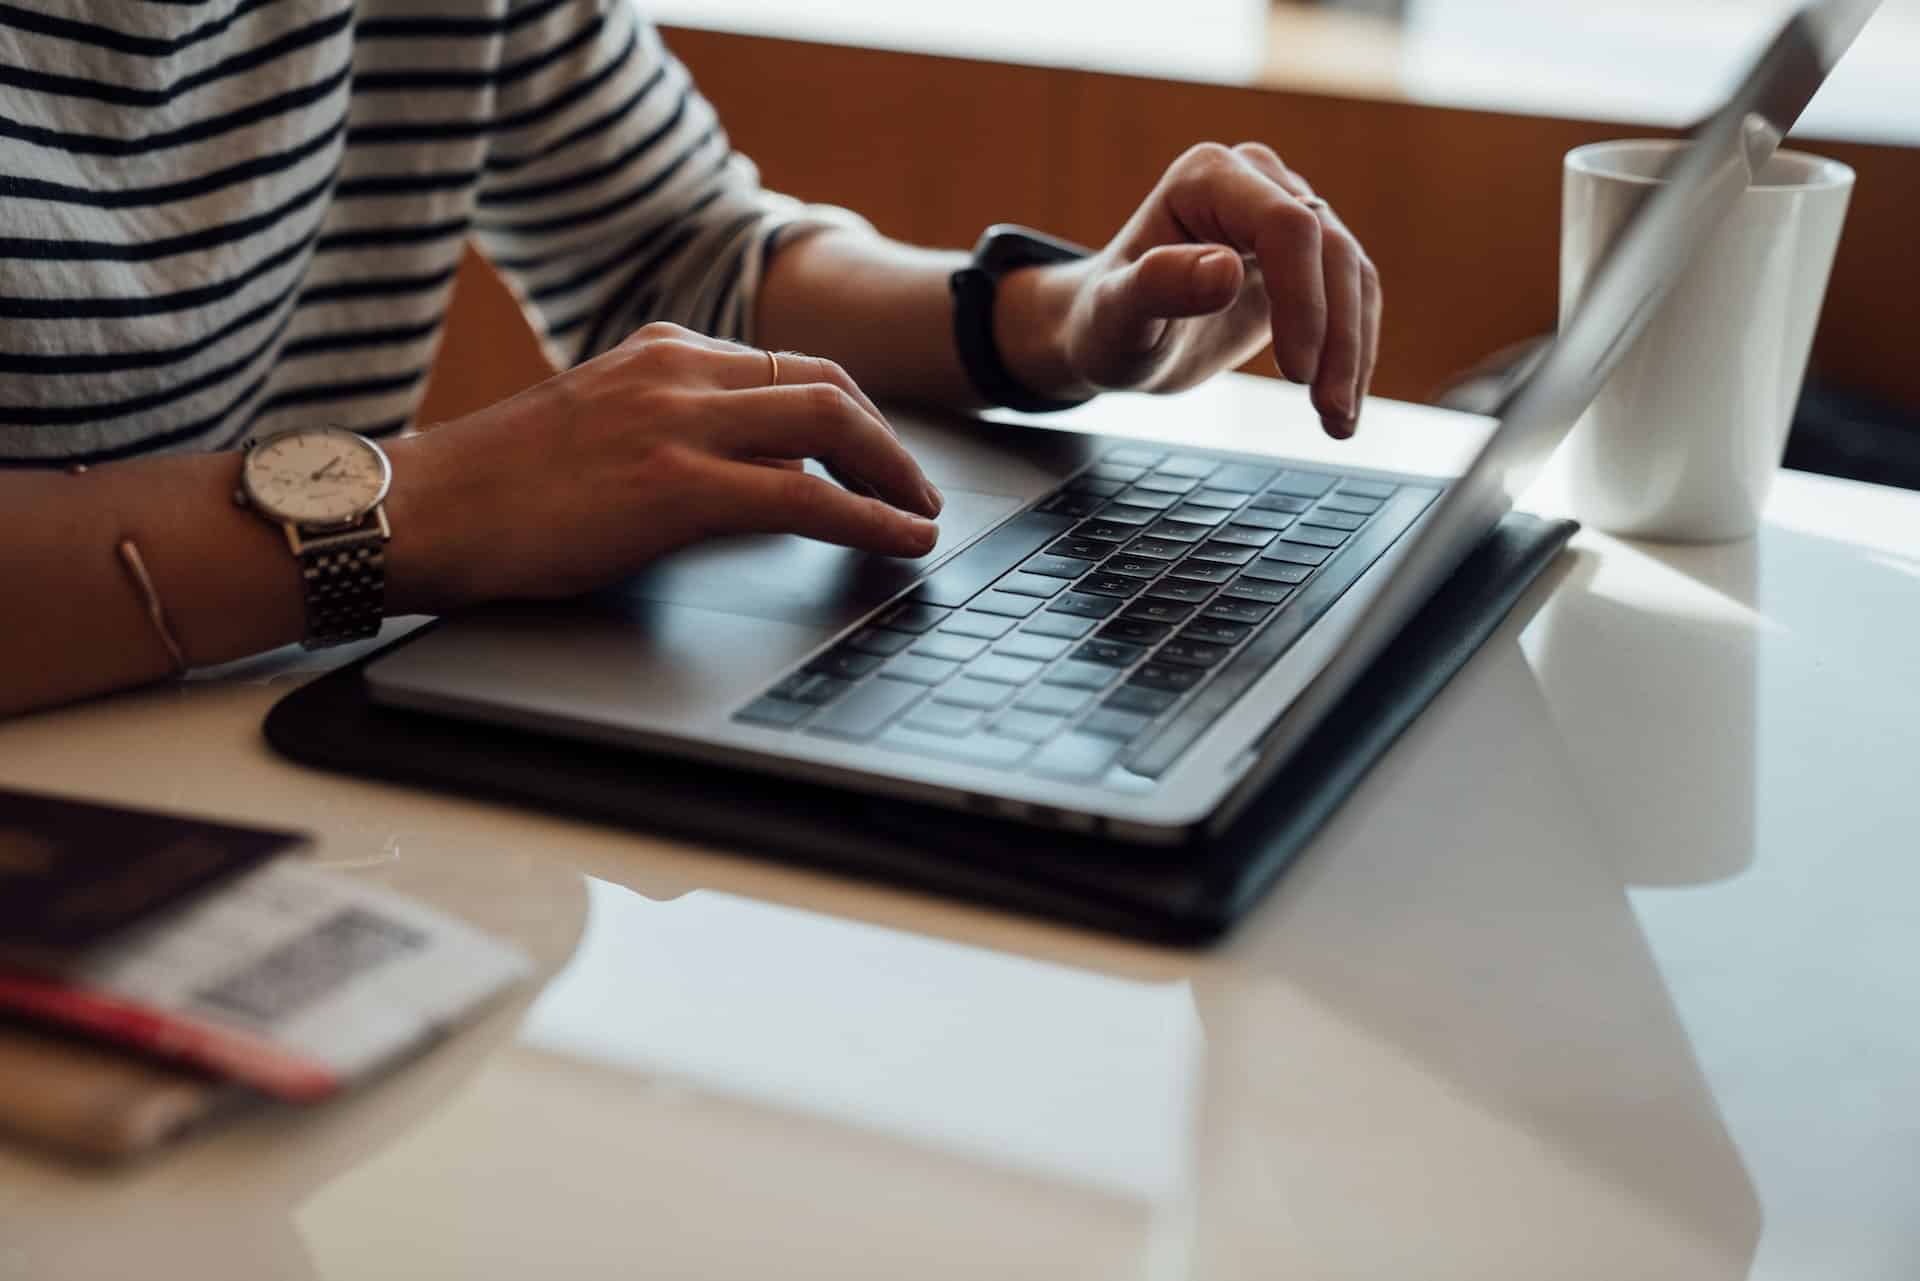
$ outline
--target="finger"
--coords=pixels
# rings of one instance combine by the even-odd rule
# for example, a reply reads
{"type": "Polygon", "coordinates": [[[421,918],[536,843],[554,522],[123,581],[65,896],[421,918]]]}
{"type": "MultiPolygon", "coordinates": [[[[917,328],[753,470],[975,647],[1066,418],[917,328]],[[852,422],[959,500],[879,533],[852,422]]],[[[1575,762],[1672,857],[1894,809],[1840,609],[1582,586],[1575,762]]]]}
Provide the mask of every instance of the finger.
{"type": "Polygon", "coordinates": [[[1383,294],[1378,273],[1372,261],[1362,258],[1362,304],[1365,321],[1365,340],[1358,383],[1359,394],[1355,408],[1357,421],[1358,414],[1370,392],[1379,349],[1383,308],[1383,294]]]}
{"type": "Polygon", "coordinates": [[[939,530],[932,520],[906,512],[873,498],[859,496],[809,473],[764,468],[718,459],[705,459],[698,465],[711,469],[711,482],[704,487],[708,527],[712,533],[789,533],[888,556],[919,557],[933,550],[939,530]]]}
{"type": "Polygon", "coordinates": [[[1286,377],[1303,384],[1314,382],[1326,333],[1328,304],[1321,258],[1321,222],[1298,199],[1236,152],[1219,147],[1195,149],[1171,181],[1167,191],[1168,206],[1177,221],[1196,239],[1216,241],[1256,255],[1269,293],[1270,318],[1278,367],[1286,377]]]}
{"type": "Polygon", "coordinates": [[[910,454],[892,433],[847,392],[833,383],[816,382],[731,392],[712,399],[715,414],[707,436],[721,452],[734,457],[817,458],[851,489],[869,487],[872,493],[898,507],[932,516],[940,511],[939,497],[910,454]]]}
{"type": "Polygon", "coordinates": [[[1360,370],[1365,350],[1364,294],[1359,246],[1329,215],[1323,235],[1323,260],[1328,311],[1326,335],[1319,368],[1312,385],[1312,399],[1328,434],[1341,438],[1351,436],[1356,415],[1360,370]]]}
{"type": "Polygon", "coordinates": [[[1096,288],[1090,322],[1094,355],[1089,372],[1098,385],[1125,386],[1138,382],[1147,373],[1172,319],[1218,314],[1235,304],[1246,278],[1246,269],[1237,251],[1217,245],[1182,244],[1156,247],[1121,271],[1109,274],[1096,288]]]}
{"type": "Polygon", "coordinates": [[[893,428],[884,415],[845,369],[836,362],[824,358],[793,352],[780,352],[778,356],[781,384],[811,382],[827,382],[839,387],[850,395],[877,421],[891,433],[893,428]]]}
{"type": "Polygon", "coordinates": [[[1235,146],[1234,151],[1257,170],[1275,182],[1291,194],[1303,199],[1317,194],[1305,178],[1289,168],[1271,146],[1258,142],[1245,142],[1235,146]]]}

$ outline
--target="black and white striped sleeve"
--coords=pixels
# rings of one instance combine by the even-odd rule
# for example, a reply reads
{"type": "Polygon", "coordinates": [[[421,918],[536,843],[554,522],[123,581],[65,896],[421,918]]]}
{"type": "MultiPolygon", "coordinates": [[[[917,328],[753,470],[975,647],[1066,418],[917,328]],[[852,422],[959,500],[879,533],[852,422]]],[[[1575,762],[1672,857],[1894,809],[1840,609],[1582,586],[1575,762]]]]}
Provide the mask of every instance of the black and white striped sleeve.
{"type": "Polygon", "coordinates": [[[566,367],[603,351],[649,320],[669,320],[706,333],[751,342],[755,299],[765,264],[776,239],[799,225],[862,224],[844,210],[808,205],[761,189],[753,163],[732,151],[717,115],[630,0],[515,0],[534,20],[511,25],[504,63],[520,67],[544,58],[536,71],[502,80],[474,226],[479,245],[509,281],[556,364],[566,367]]]}

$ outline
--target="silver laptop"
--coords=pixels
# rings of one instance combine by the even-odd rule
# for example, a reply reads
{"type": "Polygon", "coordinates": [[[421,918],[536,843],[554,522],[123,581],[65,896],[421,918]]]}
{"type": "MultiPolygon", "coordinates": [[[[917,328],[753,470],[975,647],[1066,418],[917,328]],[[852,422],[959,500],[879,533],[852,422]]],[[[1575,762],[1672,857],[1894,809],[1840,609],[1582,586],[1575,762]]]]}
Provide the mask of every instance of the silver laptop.
{"type": "Polygon", "coordinates": [[[1624,230],[1557,341],[1513,381],[1502,401],[1500,423],[1467,473],[1450,482],[1044,429],[1000,426],[989,432],[902,420],[901,437],[948,497],[940,556],[916,563],[877,558],[794,537],[736,539],[683,552],[612,588],[568,603],[492,607],[459,617],[368,666],[365,678],[379,703],[637,748],[1147,844],[1173,845],[1227,825],[1472,548],[1512,506],[1755,171],[1765,163],[1878,2],[1814,4],[1791,19],[1624,230]]]}

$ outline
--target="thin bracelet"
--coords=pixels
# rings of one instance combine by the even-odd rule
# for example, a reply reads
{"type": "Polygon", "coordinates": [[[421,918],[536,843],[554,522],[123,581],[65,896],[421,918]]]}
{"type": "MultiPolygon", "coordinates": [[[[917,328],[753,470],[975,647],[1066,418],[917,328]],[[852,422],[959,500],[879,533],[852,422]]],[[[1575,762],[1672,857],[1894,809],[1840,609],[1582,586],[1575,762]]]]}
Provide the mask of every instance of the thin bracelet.
{"type": "Polygon", "coordinates": [[[178,676],[187,671],[188,667],[183,653],[172,632],[163,606],[135,542],[129,537],[120,541],[117,549],[120,557],[143,600],[154,629],[166,650],[172,665],[171,675],[178,676]]]}

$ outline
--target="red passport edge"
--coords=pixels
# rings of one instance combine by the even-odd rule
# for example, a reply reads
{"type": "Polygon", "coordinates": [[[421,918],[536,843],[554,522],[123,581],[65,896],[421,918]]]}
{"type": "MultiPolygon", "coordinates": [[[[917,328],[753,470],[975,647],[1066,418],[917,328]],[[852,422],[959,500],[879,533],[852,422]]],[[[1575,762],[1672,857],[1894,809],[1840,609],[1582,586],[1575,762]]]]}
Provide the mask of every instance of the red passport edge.
{"type": "Polygon", "coordinates": [[[169,1013],[160,1013],[115,997],[13,973],[0,973],[0,1010],[35,1018],[164,1059],[183,1063],[247,1085],[289,1102],[313,1103],[338,1092],[343,1082],[323,1065],[287,1051],[259,1037],[169,1013]]]}

